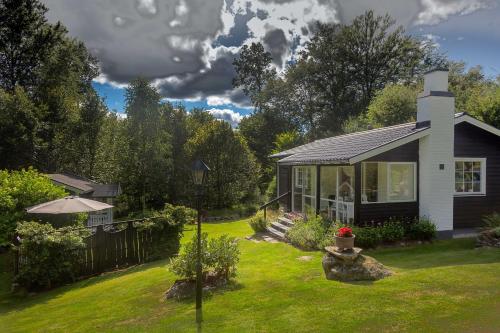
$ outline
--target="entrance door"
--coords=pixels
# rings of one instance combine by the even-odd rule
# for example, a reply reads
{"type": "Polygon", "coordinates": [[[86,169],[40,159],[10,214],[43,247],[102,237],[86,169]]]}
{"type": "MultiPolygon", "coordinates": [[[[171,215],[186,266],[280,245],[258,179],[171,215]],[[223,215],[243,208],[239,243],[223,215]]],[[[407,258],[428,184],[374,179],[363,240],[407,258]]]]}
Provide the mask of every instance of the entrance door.
{"type": "Polygon", "coordinates": [[[298,167],[293,167],[293,191],[292,210],[296,212],[300,212],[307,216],[308,215],[314,216],[316,213],[316,166],[300,166],[298,167]]]}

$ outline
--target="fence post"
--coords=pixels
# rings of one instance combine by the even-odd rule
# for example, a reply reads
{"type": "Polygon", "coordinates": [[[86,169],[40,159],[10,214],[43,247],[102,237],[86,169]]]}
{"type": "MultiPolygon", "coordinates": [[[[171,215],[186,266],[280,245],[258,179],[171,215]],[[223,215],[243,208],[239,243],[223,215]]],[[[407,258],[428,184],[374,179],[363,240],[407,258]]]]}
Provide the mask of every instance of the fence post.
{"type": "Polygon", "coordinates": [[[14,248],[14,274],[16,277],[19,273],[19,261],[20,259],[19,250],[16,246],[16,248],[14,248]]]}
{"type": "Polygon", "coordinates": [[[105,243],[103,225],[98,225],[96,228],[96,235],[95,235],[97,255],[97,272],[101,273],[104,269],[105,247],[105,243]]]}
{"type": "Polygon", "coordinates": [[[264,220],[267,221],[266,213],[267,209],[267,205],[265,208],[264,206],[264,220]]]}
{"type": "Polygon", "coordinates": [[[130,221],[127,224],[126,234],[127,250],[127,262],[130,266],[131,263],[135,263],[135,257],[136,257],[134,249],[134,239],[133,235],[134,229],[133,223],[134,222],[130,221]]]}

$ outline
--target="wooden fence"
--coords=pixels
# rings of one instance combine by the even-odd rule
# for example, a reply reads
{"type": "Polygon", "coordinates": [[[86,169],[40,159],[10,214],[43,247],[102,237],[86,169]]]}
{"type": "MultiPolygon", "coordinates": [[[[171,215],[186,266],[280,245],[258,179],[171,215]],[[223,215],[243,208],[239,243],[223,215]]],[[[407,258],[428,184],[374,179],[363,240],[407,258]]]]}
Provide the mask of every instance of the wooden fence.
{"type": "MultiPolygon", "coordinates": [[[[176,235],[177,230],[161,230],[140,228],[138,224],[144,220],[131,220],[116,222],[87,228],[91,229],[91,235],[84,240],[85,244],[85,248],[76,250],[74,256],[76,265],[75,272],[77,277],[82,277],[89,276],[116,269],[147,262],[153,259],[158,259],[158,247],[162,250],[162,257],[167,256],[178,250],[178,238],[176,235]],[[172,244],[167,244],[168,250],[164,250],[166,241],[172,244]]],[[[20,247],[15,253],[15,274],[17,275],[20,269],[23,265],[27,264],[30,259],[29,253],[24,253],[20,247]]]]}

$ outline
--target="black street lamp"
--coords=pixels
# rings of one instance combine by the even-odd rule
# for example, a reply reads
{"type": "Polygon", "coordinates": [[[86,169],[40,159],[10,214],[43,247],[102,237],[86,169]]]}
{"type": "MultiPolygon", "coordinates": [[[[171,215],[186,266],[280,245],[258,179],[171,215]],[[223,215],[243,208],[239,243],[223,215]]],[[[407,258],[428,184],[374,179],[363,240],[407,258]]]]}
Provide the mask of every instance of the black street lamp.
{"type": "Polygon", "coordinates": [[[201,251],[201,206],[203,191],[203,186],[205,183],[208,176],[209,168],[202,160],[196,160],[192,165],[191,172],[192,170],[192,179],[196,188],[197,224],[197,255],[196,278],[196,320],[199,326],[202,321],[202,274],[201,251]]]}

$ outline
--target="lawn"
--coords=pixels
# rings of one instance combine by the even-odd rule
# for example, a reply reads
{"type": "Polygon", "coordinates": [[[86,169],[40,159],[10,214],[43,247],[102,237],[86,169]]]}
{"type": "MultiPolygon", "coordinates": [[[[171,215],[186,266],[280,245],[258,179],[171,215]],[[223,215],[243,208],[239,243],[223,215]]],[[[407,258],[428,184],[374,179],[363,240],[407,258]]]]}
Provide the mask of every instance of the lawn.
{"type": "MultiPolygon", "coordinates": [[[[240,238],[241,259],[235,283],[229,287],[205,296],[203,332],[382,332],[500,332],[500,249],[474,249],[473,240],[440,241],[433,244],[404,248],[382,249],[368,253],[396,272],[392,277],[372,283],[343,283],[325,280],[321,265],[322,252],[305,252],[283,243],[252,242],[243,238],[253,233],[244,220],[243,221],[207,224],[202,227],[211,235],[227,233],[240,238]],[[312,256],[310,261],[297,260],[302,256],[312,256]]],[[[118,272],[110,273],[47,292],[23,297],[10,295],[9,290],[9,274],[0,274],[0,332],[191,332],[196,331],[194,301],[166,301],[163,295],[176,278],[166,269],[167,261],[161,261],[118,272]]],[[[195,227],[187,226],[184,241],[192,236],[195,227]]]]}

